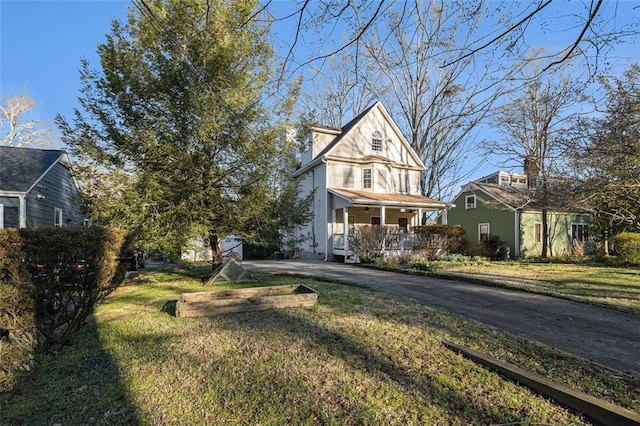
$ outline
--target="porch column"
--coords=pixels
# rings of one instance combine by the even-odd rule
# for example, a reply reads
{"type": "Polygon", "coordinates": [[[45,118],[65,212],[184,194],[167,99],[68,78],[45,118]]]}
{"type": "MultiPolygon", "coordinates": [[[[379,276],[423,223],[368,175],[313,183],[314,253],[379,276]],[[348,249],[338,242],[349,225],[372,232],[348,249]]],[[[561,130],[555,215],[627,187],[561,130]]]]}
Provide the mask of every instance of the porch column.
{"type": "MultiPolygon", "coordinates": [[[[332,251],[332,254],[336,247],[335,246],[336,237],[335,234],[336,226],[336,221],[337,217],[335,208],[331,209],[332,214],[332,218],[330,234],[331,242],[331,253],[332,251]]],[[[327,248],[327,257],[329,252],[327,248]]]]}
{"type": "Polygon", "coordinates": [[[413,225],[417,226],[421,225],[422,212],[422,208],[418,208],[418,213],[417,217],[414,218],[415,222],[415,224],[413,225]]]}
{"type": "MultiPolygon", "coordinates": [[[[382,205],[380,211],[380,232],[381,230],[383,236],[385,235],[384,229],[386,221],[386,206],[382,205]]],[[[382,240],[382,251],[384,252],[386,248],[386,242],[384,236],[382,240]]]]}
{"type": "Polygon", "coordinates": [[[346,263],[349,247],[349,240],[348,242],[349,235],[348,212],[348,207],[345,206],[343,209],[343,240],[344,240],[343,244],[345,252],[344,261],[346,263]]]}

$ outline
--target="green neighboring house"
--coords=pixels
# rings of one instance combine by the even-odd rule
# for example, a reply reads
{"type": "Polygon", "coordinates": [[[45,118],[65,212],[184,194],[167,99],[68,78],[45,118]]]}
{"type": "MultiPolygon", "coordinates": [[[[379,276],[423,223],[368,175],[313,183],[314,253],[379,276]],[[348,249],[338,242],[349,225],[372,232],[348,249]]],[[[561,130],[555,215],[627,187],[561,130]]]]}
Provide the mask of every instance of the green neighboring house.
{"type": "MultiPolygon", "coordinates": [[[[444,223],[461,226],[466,231],[468,242],[472,244],[487,239],[490,235],[499,237],[510,252],[510,258],[534,257],[542,254],[542,215],[540,206],[536,198],[539,193],[535,188],[539,182],[530,182],[526,175],[504,172],[498,172],[466,184],[455,198],[452,204],[456,206],[447,211],[446,216],[441,218],[444,223]]],[[[549,206],[548,211],[549,256],[559,256],[593,252],[593,245],[589,238],[588,228],[592,218],[588,213],[563,211],[549,206]]]]}

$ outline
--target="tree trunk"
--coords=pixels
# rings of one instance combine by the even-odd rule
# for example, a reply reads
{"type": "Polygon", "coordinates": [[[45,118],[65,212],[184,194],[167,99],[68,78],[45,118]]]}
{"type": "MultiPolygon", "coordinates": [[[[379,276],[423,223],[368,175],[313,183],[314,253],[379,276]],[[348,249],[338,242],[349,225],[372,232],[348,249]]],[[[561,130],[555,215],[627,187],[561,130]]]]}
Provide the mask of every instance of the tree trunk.
{"type": "Polygon", "coordinates": [[[209,240],[210,246],[212,253],[212,271],[214,271],[221,265],[223,260],[222,255],[222,250],[220,245],[220,241],[217,235],[212,232],[209,236],[209,240]]]}
{"type": "Polygon", "coordinates": [[[546,205],[542,210],[542,249],[541,258],[548,258],[548,244],[549,240],[548,229],[548,215],[546,205]]]}

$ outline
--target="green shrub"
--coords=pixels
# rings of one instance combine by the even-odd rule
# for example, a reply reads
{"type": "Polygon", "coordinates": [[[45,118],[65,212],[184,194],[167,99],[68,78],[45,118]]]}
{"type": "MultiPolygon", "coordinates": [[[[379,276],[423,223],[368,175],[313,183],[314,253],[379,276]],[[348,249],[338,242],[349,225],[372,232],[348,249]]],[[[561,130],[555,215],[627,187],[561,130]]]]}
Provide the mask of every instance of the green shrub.
{"type": "Polygon", "coordinates": [[[640,263],[640,233],[625,232],[617,235],[614,238],[614,242],[615,250],[619,255],[622,261],[628,263],[640,263]]]}
{"type": "Polygon", "coordinates": [[[492,260],[504,260],[505,257],[504,246],[503,242],[499,236],[493,235],[489,235],[486,240],[481,241],[484,255],[492,260]]]}
{"type": "Polygon", "coordinates": [[[432,262],[427,261],[423,261],[417,260],[418,261],[414,261],[407,263],[406,267],[409,269],[412,269],[420,271],[429,272],[435,272],[439,269],[438,265],[432,262]]]}
{"type": "Polygon", "coordinates": [[[117,261],[121,254],[128,246],[124,232],[115,229],[96,227],[74,227],[68,228],[0,229],[0,327],[9,331],[9,336],[1,342],[0,393],[7,391],[12,387],[19,371],[30,369],[34,352],[58,349],[76,333],[96,306],[123,281],[126,275],[126,265],[117,261]]]}
{"type": "Polygon", "coordinates": [[[0,246],[7,255],[2,256],[1,283],[3,290],[16,289],[24,300],[32,300],[32,308],[27,312],[26,308],[20,312],[25,318],[35,315],[35,325],[38,331],[38,345],[41,350],[56,349],[65,343],[81,326],[96,306],[124,280],[127,266],[117,261],[125,244],[125,232],[114,229],[98,227],[71,227],[67,228],[44,228],[0,231],[0,246]]]}
{"type": "Polygon", "coordinates": [[[454,262],[461,263],[473,261],[471,256],[469,256],[461,254],[449,254],[439,258],[438,260],[448,262],[454,262]]]}
{"type": "Polygon", "coordinates": [[[0,394],[9,391],[15,383],[19,371],[28,370],[31,366],[31,362],[35,348],[36,327],[34,289],[30,274],[23,260],[22,244],[17,229],[5,229],[0,231],[0,327],[8,331],[10,336],[0,341],[0,394]]]}

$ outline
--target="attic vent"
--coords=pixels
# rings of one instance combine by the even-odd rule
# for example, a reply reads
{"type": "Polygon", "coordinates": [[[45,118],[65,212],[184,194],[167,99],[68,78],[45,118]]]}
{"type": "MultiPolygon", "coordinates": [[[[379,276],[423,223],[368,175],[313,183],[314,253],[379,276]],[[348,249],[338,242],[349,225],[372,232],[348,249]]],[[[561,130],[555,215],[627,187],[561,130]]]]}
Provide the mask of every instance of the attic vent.
{"type": "Polygon", "coordinates": [[[379,131],[375,131],[372,135],[372,150],[375,151],[382,151],[382,136],[380,132],[379,131]]]}

